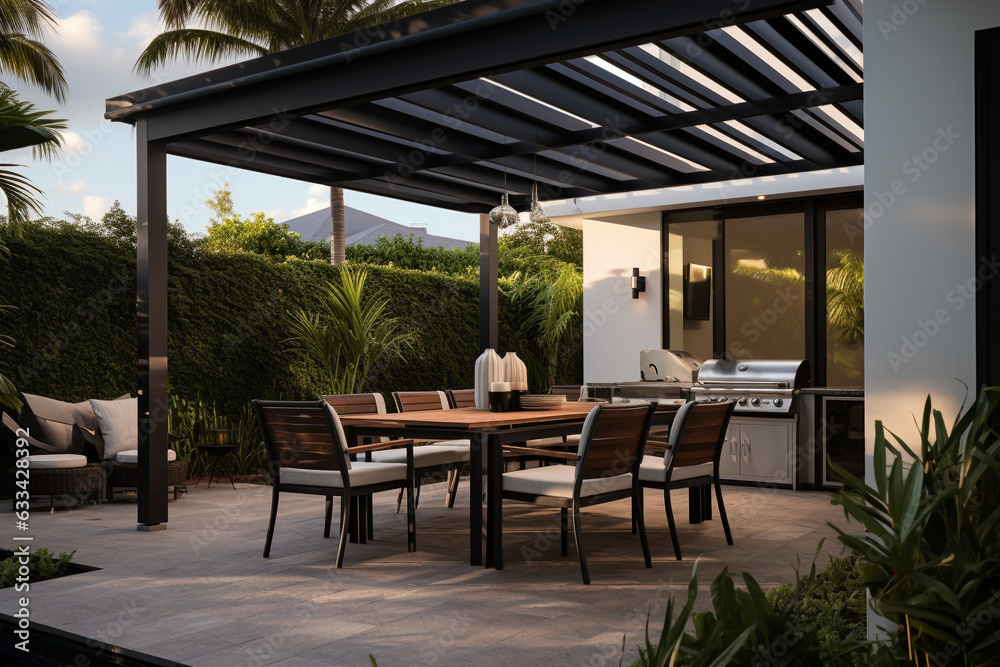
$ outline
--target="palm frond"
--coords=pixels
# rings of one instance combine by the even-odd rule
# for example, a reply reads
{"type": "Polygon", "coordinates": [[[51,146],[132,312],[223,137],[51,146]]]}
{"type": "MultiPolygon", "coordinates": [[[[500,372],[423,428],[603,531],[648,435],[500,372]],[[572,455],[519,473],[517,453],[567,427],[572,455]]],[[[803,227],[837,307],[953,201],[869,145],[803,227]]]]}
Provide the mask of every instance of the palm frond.
{"type": "Polygon", "coordinates": [[[132,70],[139,75],[148,75],[153,69],[181,56],[190,62],[201,61],[214,62],[229,57],[254,57],[264,55],[268,52],[266,48],[248,39],[209,30],[184,28],[165,32],[157,35],[140,55],[132,70]]]}
{"type": "Polygon", "coordinates": [[[19,233],[22,225],[30,219],[31,212],[41,216],[43,210],[42,205],[38,198],[42,193],[28,178],[7,168],[23,166],[19,165],[0,163],[0,190],[6,197],[8,201],[8,230],[15,235],[19,233]]]}
{"type": "Polygon", "coordinates": [[[6,33],[0,33],[0,72],[40,87],[60,102],[65,102],[67,86],[63,69],[53,52],[41,42],[23,33],[6,33]]]}
{"type": "Polygon", "coordinates": [[[12,90],[0,84],[0,152],[32,146],[34,157],[51,158],[62,144],[62,136],[59,132],[67,128],[65,120],[46,117],[55,112],[37,110],[32,103],[19,100],[12,90]]]}

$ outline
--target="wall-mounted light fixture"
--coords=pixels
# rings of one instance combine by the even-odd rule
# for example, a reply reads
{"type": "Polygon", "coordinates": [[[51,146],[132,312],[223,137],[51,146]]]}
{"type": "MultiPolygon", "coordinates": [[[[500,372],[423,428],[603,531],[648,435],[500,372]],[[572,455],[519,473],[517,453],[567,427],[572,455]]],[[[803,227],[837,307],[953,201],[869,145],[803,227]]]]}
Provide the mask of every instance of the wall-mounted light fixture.
{"type": "Polygon", "coordinates": [[[645,292],[645,288],[646,278],[643,276],[639,276],[639,267],[634,267],[632,271],[631,285],[632,295],[632,299],[639,299],[639,292],[645,292]]]}

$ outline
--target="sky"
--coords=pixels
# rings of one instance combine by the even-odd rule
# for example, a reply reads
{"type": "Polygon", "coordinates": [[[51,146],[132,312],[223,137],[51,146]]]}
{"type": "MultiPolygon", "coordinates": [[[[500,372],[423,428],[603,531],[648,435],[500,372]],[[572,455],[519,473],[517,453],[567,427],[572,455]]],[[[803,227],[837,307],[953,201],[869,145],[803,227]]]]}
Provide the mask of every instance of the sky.
{"type": "MultiPolygon", "coordinates": [[[[45,215],[61,218],[66,211],[99,219],[117,199],[128,213],[136,214],[136,147],[132,126],[103,119],[107,98],[217,67],[207,64],[173,63],[145,79],[131,72],[137,57],[154,36],[162,31],[155,0],[48,0],[59,18],[55,32],[46,36],[45,42],[62,62],[69,88],[68,101],[61,105],[41,90],[19,81],[5,79],[23,100],[33,102],[39,110],[55,110],[54,116],[68,121],[64,151],[50,162],[33,160],[29,150],[7,153],[4,161],[27,165],[23,172],[44,192],[45,215]]],[[[168,160],[168,216],[180,222],[189,233],[204,233],[211,213],[203,202],[228,181],[236,212],[246,215],[262,211],[279,222],[328,206],[329,188],[170,156],[168,160]]],[[[405,225],[427,225],[429,233],[478,242],[478,217],[346,190],[345,204],[405,225]]]]}

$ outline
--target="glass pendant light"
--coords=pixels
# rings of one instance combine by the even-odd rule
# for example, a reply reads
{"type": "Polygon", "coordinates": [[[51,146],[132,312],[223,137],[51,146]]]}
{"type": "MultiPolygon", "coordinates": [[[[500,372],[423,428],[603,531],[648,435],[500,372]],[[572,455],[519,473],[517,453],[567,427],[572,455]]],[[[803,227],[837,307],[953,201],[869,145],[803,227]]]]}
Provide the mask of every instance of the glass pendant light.
{"type": "MultiPolygon", "coordinates": [[[[505,158],[504,163],[504,192],[501,198],[501,204],[490,211],[489,216],[490,223],[497,225],[498,229],[503,229],[513,225],[519,222],[519,213],[509,203],[507,189],[507,161],[505,158]]],[[[506,144],[507,130],[505,117],[504,126],[504,135],[506,144]]]]}
{"type": "Polygon", "coordinates": [[[532,199],[530,207],[529,219],[532,223],[541,224],[546,224],[550,222],[549,218],[542,207],[538,199],[537,185],[537,181],[533,183],[532,190],[532,199]]]}

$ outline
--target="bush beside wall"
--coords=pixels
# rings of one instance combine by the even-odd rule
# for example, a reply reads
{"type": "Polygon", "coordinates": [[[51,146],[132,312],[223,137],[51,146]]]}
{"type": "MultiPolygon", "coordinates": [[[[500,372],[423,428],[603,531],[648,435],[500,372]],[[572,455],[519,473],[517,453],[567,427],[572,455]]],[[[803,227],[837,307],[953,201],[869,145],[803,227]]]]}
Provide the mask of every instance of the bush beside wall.
{"type": "MultiPolygon", "coordinates": [[[[65,223],[31,224],[20,241],[7,240],[12,255],[0,265],[0,302],[18,307],[0,320],[0,332],[14,337],[17,346],[0,354],[0,372],[10,378],[19,390],[74,401],[135,393],[137,360],[135,300],[135,248],[128,240],[65,223]]],[[[212,401],[225,413],[235,415],[253,398],[301,399],[316,396],[321,390],[315,370],[301,354],[287,350],[285,312],[301,307],[314,310],[319,287],[337,277],[338,269],[322,261],[280,260],[253,254],[220,254],[199,250],[175,229],[169,247],[168,317],[169,325],[169,390],[174,397],[212,401]]],[[[479,278],[370,265],[369,285],[389,295],[393,315],[407,319],[415,335],[415,345],[402,360],[393,360],[378,370],[371,389],[381,391],[472,387],[474,359],[479,355],[479,278]]],[[[500,353],[531,341],[518,328],[526,316],[526,301],[515,303],[500,293],[500,353]]],[[[580,382],[583,354],[575,349],[571,373],[561,382],[580,382]]]]}

